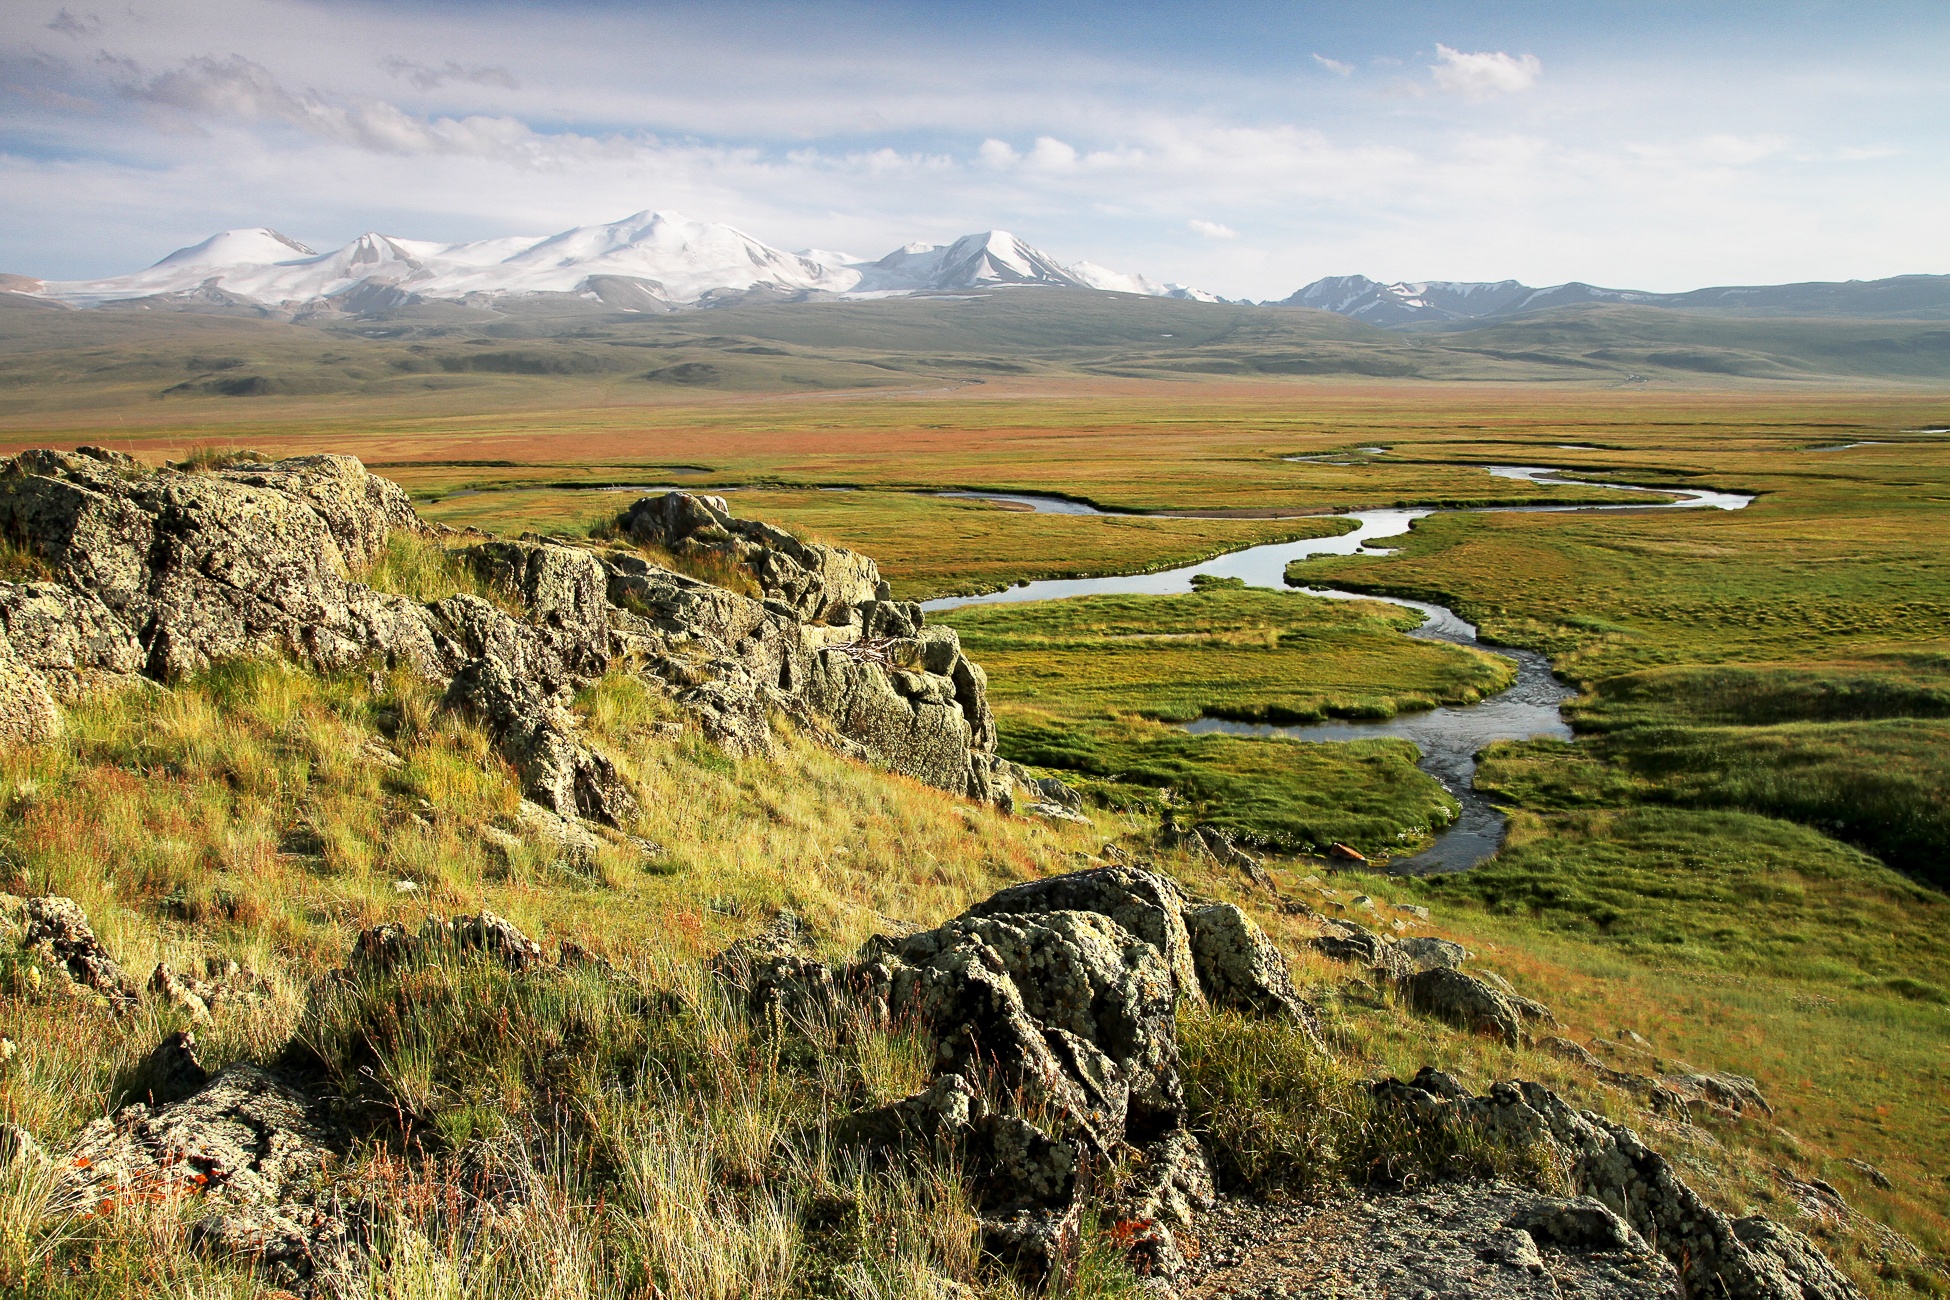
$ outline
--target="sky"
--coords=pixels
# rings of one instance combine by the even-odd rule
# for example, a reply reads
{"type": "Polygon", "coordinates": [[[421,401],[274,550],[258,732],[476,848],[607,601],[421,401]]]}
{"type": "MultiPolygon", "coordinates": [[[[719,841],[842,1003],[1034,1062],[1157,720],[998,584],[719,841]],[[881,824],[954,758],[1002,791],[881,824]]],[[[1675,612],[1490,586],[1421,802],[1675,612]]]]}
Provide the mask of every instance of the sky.
{"type": "Polygon", "coordinates": [[[223,228],[269,226],[323,251],[367,231],[438,242],[550,233],[654,208],[733,225],[774,246],[877,257],[903,244],[1006,228],[1065,263],[1082,260],[1237,297],[1276,299],[1321,276],[1591,283],[1652,290],[1950,271],[1950,4],[1797,0],[1283,3],[678,3],[554,0],[550,4],[323,0],[7,0],[0,7],[0,271],[62,279],[129,273],[223,228]]]}

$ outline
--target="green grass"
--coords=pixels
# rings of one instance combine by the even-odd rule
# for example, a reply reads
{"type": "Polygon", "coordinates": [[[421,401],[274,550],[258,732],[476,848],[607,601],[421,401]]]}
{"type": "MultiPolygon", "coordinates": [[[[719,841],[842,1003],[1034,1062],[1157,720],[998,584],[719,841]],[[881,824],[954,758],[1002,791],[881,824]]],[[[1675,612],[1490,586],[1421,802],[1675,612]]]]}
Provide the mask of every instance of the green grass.
{"type": "MultiPolygon", "coordinates": [[[[1495,860],[1473,871],[1432,881],[1430,889],[1441,896],[1475,899],[1499,912],[1523,916],[1613,949],[1648,959],[1868,988],[1895,987],[1892,981],[1950,971],[1950,902],[1855,850],[1791,822],[1746,813],[1657,807],[1628,807],[1520,814],[1507,846],[1495,860]]],[[[1500,755],[1479,774],[1483,784],[1502,793],[1510,789],[1511,768],[1526,762],[1500,755]]],[[[1552,760],[1543,743],[1532,745],[1527,762],[1547,767],[1552,760]]]]}
{"type": "Polygon", "coordinates": [[[1160,814],[1174,810],[1223,828],[1249,843],[1289,853],[1321,853],[1338,840],[1377,856],[1412,852],[1460,811],[1452,796],[1415,766],[1415,750],[1406,742],[1386,738],[1325,746],[1290,740],[1197,735],[1135,717],[1100,721],[1011,709],[999,715],[1002,753],[1019,762],[1051,770],[1103,804],[1160,814]]]}
{"type": "Polygon", "coordinates": [[[1297,594],[1212,585],[1190,594],[1167,596],[1096,596],[1055,601],[966,606],[933,616],[933,621],[955,627],[968,651],[991,674],[991,700],[1079,717],[1129,713],[1181,723],[1202,716],[1283,723],[1319,721],[1327,717],[1388,718],[1401,711],[1476,701],[1507,686],[1515,672],[1510,659],[1401,634],[1421,624],[1421,614],[1381,603],[1337,601],[1297,594]]]}
{"type": "Polygon", "coordinates": [[[1290,723],[1333,717],[1388,718],[1400,710],[1474,701],[1507,685],[1513,671],[1508,659],[1402,635],[1420,616],[1397,607],[1211,584],[1189,595],[1115,596],[966,607],[936,617],[959,632],[966,650],[988,671],[1002,751],[1013,760],[1071,774],[1108,802],[1179,807],[1264,846],[1295,852],[1319,852],[1338,840],[1381,854],[1420,844],[1458,811],[1454,800],[1415,767],[1412,746],[1387,738],[1345,745],[1184,733],[1159,722],[1186,722],[1201,716],[1290,723]]]}

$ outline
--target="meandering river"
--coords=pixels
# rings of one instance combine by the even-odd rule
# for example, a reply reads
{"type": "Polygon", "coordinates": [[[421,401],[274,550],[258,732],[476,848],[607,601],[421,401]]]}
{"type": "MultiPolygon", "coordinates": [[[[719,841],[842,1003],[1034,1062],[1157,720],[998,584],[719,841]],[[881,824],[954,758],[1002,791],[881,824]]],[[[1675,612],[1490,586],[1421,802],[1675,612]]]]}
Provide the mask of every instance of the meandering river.
{"type": "MultiPolygon", "coordinates": [[[[1506,830],[1506,817],[1474,787],[1477,752],[1495,740],[1572,736],[1559,707],[1575,693],[1555,679],[1548,660],[1540,653],[1479,643],[1476,627],[1444,605],[1309,586],[1306,593],[1325,598],[1377,600],[1421,611],[1425,621],[1408,635],[1488,649],[1517,661],[1517,678],[1509,688],[1475,705],[1437,708],[1378,722],[1327,722],[1297,726],[1241,723],[1206,717],[1186,725],[1189,732],[1288,737],[1309,742],[1338,742],[1382,736],[1404,738],[1418,747],[1418,766],[1443,784],[1462,804],[1461,814],[1420,854],[1388,864],[1395,874],[1430,874],[1467,870],[1497,851],[1506,830]]],[[[930,612],[970,605],[1055,599],[1102,594],[1171,594],[1191,591],[1194,574],[1241,578],[1250,586],[1284,588],[1286,566],[1294,560],[1324,555],[1385,555],[1392,552],[1368,544],[1407,533],[1415,521],[1446,510],[1389,508],[1346,513],[1357,527],[1340,535],[1250,547],[1195,565],[1155,573],[1039,581],[980,596],[939,598],[922,604],[930,612]]],[[[1658,495],[1658,501],[1601,505],[1545,504],[1486,508],[1498,512],[1629,511],[1744,508],[1754,499],[1750,495],[1563,478],[1552,467],[1484,466],[1492,476],[1551,486],[1600,487],[1658,495]]],[[[1107,514],[1080,501],[1032,494],[964,492],[949,494],[1012,503],[1050,514],[1107,514]]]]}

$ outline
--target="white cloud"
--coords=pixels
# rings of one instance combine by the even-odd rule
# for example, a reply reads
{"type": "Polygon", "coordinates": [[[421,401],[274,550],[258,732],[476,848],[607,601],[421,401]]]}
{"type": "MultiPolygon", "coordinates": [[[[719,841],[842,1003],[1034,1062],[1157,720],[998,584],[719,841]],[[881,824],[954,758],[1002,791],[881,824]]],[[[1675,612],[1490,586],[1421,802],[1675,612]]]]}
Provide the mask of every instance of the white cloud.
{"type": "Polygon", "coordinates": [[[1627,147],[1632,154],[1650,164],[1661,165],[1723,167],[1747,166],[1782,154],[1791,144],[1786,137],[1773,134],[1746,136],[1729,133],[1717,133],[1711,135],[1656,144],[1635,144],[1627,147]]]}
{"type": "Polygon", "coordinates": [[[380,66],[391,75],[404,78],[419,89],[430,90],[450,81],[497,87],[513,91],[520,89],[519,83],[509,69],[503,66],[469,66],[450,59],[437,68],[395,56],[381,61],[380,66]]]}
{"type": "Polygon", "coordinates": [[[1464,52],[1439,44],[1436,48],[1439,62],[1430,68],[1435,86],[1440,90],[1473,99],[1485,99],[1501,94],[1525,91],[1534,86],[1542,74],[1542,62],[1533,54],[1514,56],[1501,52],[1464,52]]]}
{"type": "Polygon", "coordinates": [[[1354,67],[1349,63],[1314,53],[1311,57],[1316,64],[1326,70],[1344,78],[1350,76],[1354,67]]]}
{"type": "Polygon", "coordinates": [[[1033,168],[1046,171],[1065,171],[1074,169],[1078,165],[1079,153],[1073,146],[1053,137],[1043,136],[1036,140],[1026,159],[1027,165],[1033,168]]]}
{"type": "Polygon", "coordinates": [[[195,56],[174,69],[146,77],[127,60],[113,61],[126,72],[116,87],[124,97],[192,124],[214,119],[281,122],[319,138],[385,154],[467,154],[497,158],[532,166],[554,166],[582,157],[633,147],[621,138],[600,140],[571,133],[541,134],[511,116],[421,117],[383,100],[369,99],[335,102],[314,91],[294,92],[285,88],[267,68],[236,53],[226,58],[195,56]]]}
{"type": "Polygon", "coordinates": [[[1238,232],[1218,222],[1194,218],[1187,223],[1190,229],[1206,238],[1227,240],[1236,239],[1238,232]]]}
{"type": "Polygon", "coordinates": [[[1015,166],[1021,161],[1019,154],[1010,144],[998,139],[990,138],[983,141],[978,150],[978,157],[983,164],[991,168],[999,170],[1015,166]]]}

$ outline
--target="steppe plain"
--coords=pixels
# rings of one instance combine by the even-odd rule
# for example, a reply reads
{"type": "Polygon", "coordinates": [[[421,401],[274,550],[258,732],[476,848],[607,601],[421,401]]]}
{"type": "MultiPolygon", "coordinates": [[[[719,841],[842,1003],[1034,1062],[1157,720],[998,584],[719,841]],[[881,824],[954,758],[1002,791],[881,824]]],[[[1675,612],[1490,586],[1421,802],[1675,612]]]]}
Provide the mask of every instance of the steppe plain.
{"type": "MultiPolygon", "coordinates": [[[[590,533],[650,485],[729,494],[734,511],[872,555],[905,600],[996,589],[1018,581],[1182,566],[1246,544],[1334,532],[1336,510],[1620,500],[1619,494],[1490,478],[1484,464],[1544,465],[1621,482],[1754,493],[1741,512],[1447,513],[1420,522],[1391,557],[1313,560],[1290,577],[1447,603],[1498,642],[1543,650],[1573,687],[1576,741],[1498,745],[1478,777],[1512,809],[1510,842],[1491,864],[1434,881],[1330,871],[1299,843],[1347,839],[1379,859],[1422,842],[1443,796],[1397,741],[1348,748],[1186,738],[1169,725],[1196,716],[1364,716],[1493,692],[1500,660],[1404,638],[1399,611],[1248,590],[946,613],[989,676],[1006,754],[1076,780],[1098,800],[1089,830],[1029,825],[878,781],[814,751],[732,764],[696,745],[642,752],[633,775],[659,798],[672,872],[621,883],[490,877],[422,845],[429,897],[482,905],[667,969],[693,962],[782,902],[854,940],[886,914],[932,923],[1001,880],[1050,870],[1109,836],[1148,834],[1165,801],[1260,833],[1278,887],[1322,907],[1360,895],[1420,907],[1583,1037],[1643,1036],[1662,1058],[1756,1077],[1775,1114],[1667,1133],[1689,1174],[1730,1207],[1781,1209],[1818,1177],[1852,1208],[1813,1211],[1824,1242],[1872,1294],[1945,1294],[1950,1244],[1950,522],[1950,391],[1885,375],[1794,380],[1696,372],[1519,383],[1497,373],[1428,377],[1008,373],[948,364],[871,390],[779,382],[625,381],[600,372],[491,375],[461,386],[228,396],[211,387],[160,399],[152,380],[14,371],[0,450],[95,443],[158,462],[231,449],[349,452],[410,489],[424,518],[499,533],[590,533]],[[1129,515],[1047,515],[934,492],[1057,493],[1129,515]],[[1298,804],[1317,805],[1319,826],[1280,839],[1298,804]]],[[[163,702],[81,716],[55,753],[6,756],[4,832],[35,883],[133,917],[160,912],[251,952],[322,959],[350,926],[399,911],[383,885],[404,870],[359,809],[362,777],[332,768],[322,717],[356,714],[334,692],[257,667],[219,673],[163,702]],[[249,885],[219,898],[197,864],[225,857],[292,785],[291,719],[311,718],[313,782],[338,802],[345,860],[326,883],[264,849],[249,885]],[[167,863],[144,845],[162,825],[176,847],[167,863]]],[[[1560,1060],[1349,1004],[1337,1032],[1372,1073],[1439,1063],[1473,1081],[1536,1076],[1606,1110],[1630,1106],[1560,1060]]],[[[7,1113],[54,1132],[90,1117],[162,1025],[131,1028],[106,1064],[61,1056],[50,1044],[80,1026],[43,1023],[17,998],[0,1020],[48,1069],[0,1077],[7,1113]]],[[[589,705],[597,731],[626,746],[658,718],[656,703],[613,692],[589,705]]],[[[145,1277],[144,1239],[81,1229],[97,1278],[145,1277]]],[[[498,800],[464,762],[430,765],[422,784],[452,800],[498,800]]],[[[218,1038],[220,1054],[242,1056],[274,1035],[262,1024],[218,1038]]],[[[1300,955],[1297,973],[1330,980],[1331,962],[1300,955]]]]}

